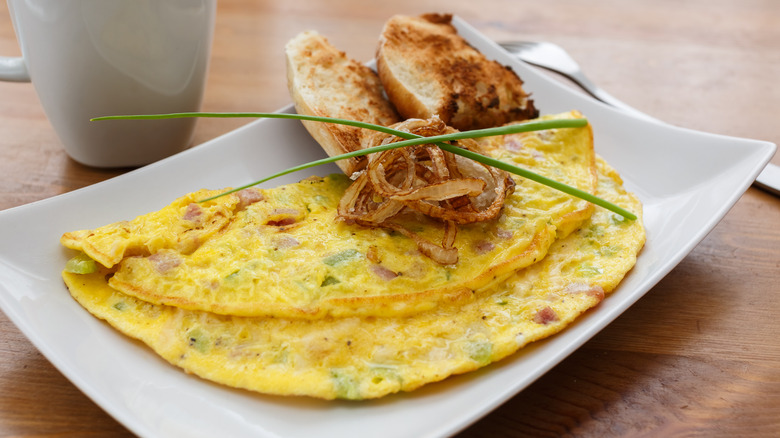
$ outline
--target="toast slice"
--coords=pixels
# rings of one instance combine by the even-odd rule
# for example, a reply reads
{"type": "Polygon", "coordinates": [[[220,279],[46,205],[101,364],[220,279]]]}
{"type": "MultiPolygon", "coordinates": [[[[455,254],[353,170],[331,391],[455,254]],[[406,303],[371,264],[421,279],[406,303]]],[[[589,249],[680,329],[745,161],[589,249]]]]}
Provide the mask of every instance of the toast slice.
{"type": "MultiPolygon", "coordinates": [[[[347,57],[345,53],[334,48],[326,38],[313,31],[300,33],[286,44],[288,88],[298,114],[334,117],[372,123],[385,126],[398,122],[400,118],[385,96],[380,82],[375,72],[368,67],[347,57]]],[[[304,125],[311,135],[323,148],[330,157],[360,149],[363,138],[373,132],[366,129],[334,124],[304,121],[304,125]]],[[[365,166],[366,157],[356,157],[336,162],[346,175],[350,175],[365,166]]]]}
{"type": "Polygon", "coordinates": [[[379,77],[390,100],[403,118],[428,118],[436,114],[447,124],[459,130],[470,130],[502,125],[512,121],[527,120],[538,116],[538,111],[522,86],[523,82],[513,70],[487,58],[464,40],[451,23],[452,16],[448,14],[428,14],[418,17],[397,15],[387,21],[381,35],[377,52],[377,68],[379,77]]]}

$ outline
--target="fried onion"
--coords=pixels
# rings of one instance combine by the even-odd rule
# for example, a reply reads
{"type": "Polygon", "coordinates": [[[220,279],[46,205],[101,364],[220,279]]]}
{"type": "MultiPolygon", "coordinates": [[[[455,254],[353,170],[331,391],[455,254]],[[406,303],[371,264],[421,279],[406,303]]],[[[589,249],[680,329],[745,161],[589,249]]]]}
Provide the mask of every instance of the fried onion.
{"type": "MultiPolygon", "coordinates": [[[[420,252],[441,264],[455,264],[458,259],[458,250],[454,245],[458,225],[491,220],[499,216],[505,199],[514,189],[514,180],[505,171],[444,151],[432,143],[389,150],[369,155],[366,169],[351,176],[354,180],[341,199],[338,209],[339,216],[345,221],[371,227],[382,227],[396,231],[414,240],[420,252]],[[409,209],[444,222],[444,236],[439,246],[391,220],[405,209],[409,209]]],[[[426,137],[458,132],[445,124],[437,116],[427,120],[412,119],[393,125],[395,129],[426,137]]],[[[364,147],[397,142],[404,139],[385,133],[375,132],[364,147]]],[[[462,139],[452,144],[476,152],[481,152],[478,144],[472,139],[462,139]]]]}

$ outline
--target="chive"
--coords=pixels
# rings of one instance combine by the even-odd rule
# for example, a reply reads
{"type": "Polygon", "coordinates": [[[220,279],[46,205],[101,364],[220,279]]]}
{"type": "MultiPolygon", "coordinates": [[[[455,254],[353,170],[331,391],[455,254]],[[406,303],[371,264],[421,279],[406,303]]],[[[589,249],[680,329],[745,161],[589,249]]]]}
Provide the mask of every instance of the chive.
{"type": "Polygon", "coordinates": [[[65,271],[74,274],[90,274],[98,271],[98,267],[97,262],[84,253],[80,253],[68,260],[65,266],[65,271]]]}
{"type": "Polygon", "coordinates": [[[322,261],[325,264],[332,267],[338,265],[356,257],[360,255],[359,251],[355,249],[347,249],[323,258],[322,261]]]}
{"type": "Polygon", "coordinates": [[[337,278],[330,276],[326,276],[322,282],[320,286],[323,287],[332,285],[340,283],[340,282],[337,278]]]}
{"type": "Polygon", "coordinates": [[[207,335],[203,331],[196,327],[187,334],[188,345],[194,348],[201,353],[206,354],[209,350],[209,339],[207,335]]]}
{"type": "Polygon", "coordinates": [[[466,344],[466,350],[470,358],[474,361],[482,365],[490,363],[493,352],[493,345],[491,342],[483,340],[476,340],[470,341],[466,344]]]}
{"type": "Polygon", "coordinates": [[[549,129],[582,127],[588,124],[587,119],[567,119],[539,120],[493,128],[459,132],[438,136],[424,137],[379,125],[344,119],[284,113],[232,112],[219,113],[207,112],[186,112],[163,114],[102,116],[91,119],[91,121],[132,119],[163,119],[200,117],[217,118],[269,118],[292,119],[340,124],[373,130],[397,136],[407,140],[346,153],[292,167],[257,181],[224,192],[220,194],[200,201],[204,202],[260,184],[287,174],[324,164],[332,163],[340,160],[407,146],[433,143],[444,150],[514,174],[592,203],[620,215],[629,220],[636,220],[637,216],[629,211],[587,192],[516,166],[442,142],[470,138],[477,138],[549,129]]]}
{"type": "Polygon", "coordinates": [[[358,383],[351,375],[340,369],[330,369],[330,377],[336,397],[340,399],[357,399],[361,398],[360,395],[358,383]]]}

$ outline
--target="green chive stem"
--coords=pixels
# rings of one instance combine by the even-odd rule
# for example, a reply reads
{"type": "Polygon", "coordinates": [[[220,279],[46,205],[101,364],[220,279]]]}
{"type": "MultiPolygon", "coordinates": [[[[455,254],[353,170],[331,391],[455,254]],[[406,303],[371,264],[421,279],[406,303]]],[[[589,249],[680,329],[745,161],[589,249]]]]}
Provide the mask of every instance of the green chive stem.
{"type": "Polygon", "coordinates": [[[582,127],[587,125],[587,119],[565,119],[539,120],[484,129],[460,132],[436,136],[424,137],[378,125],[351,120],[325,117],[283,113],[233,112],[223,113],[203,112],[187,112],[163,114],[103,116],[91,119],[92,121],[109,120],[146,119],[150,120],[200,117],[217,118],[267,118],[290,119],[340,124],[378,131],[406,139],[406,140],[364,149],[322,159],[292,167],[259,180],[199,201],[204,202],[260,184],[284,175],[324,164],[332,163],[340,160],[407,146],[433,143],[444,150],[523,177],[602,207],[620,215],[629,220],[636,220],[637,216],[629,211],[587,192],[524,169],[444,142],[470,138],[476,138],[550,129],[582,127]]]}

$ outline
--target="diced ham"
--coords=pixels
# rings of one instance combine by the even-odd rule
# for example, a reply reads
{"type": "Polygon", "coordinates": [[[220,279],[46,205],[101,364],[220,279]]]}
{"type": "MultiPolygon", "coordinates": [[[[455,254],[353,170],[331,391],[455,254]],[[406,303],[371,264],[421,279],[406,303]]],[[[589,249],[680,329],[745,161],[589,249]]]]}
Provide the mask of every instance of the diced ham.
{"type": "Polygon", "coordinates": [[[522,141],[513,135],[509,135],[504,137],[504,149],[511,151],[516,152],[520,151],[523,147],[522,141]]]}
{"type": "Polygon", "coordinates": [[[537,161],[546,161],[547,159],[544,154],[536,150],[533,150],[531,154],[533,158],[537,161]]]}
{"type": "Polygon", "coordinates": [[[239,209],[243,209],[250,205],[265,199],[263,194],[257,189],[247,188],[236,193],[239,199],[239,209]]]}
{"type": "Polygon", "coordinates": [[[190,203],[186,208],[183,217],[184,220],[199,223],[203,220],[203,210],[200,205],[194,203],[190,203]]]}
{"type": "Polygon", "coordinates": [[[373,264],[370,268],[372,272],[382,279],[388,281],[398,276],[398,274],[387,268],[383,266],[379,265],[373,264]]]}
{"type": "Polygon", "coordinates": [[[533,320],[535,323],[546,325],[550,323],[558,320],[558,316],[553,309],[547,306],[537,312],[533,320]]]}
{"type": "Polygon", "coordinates": [[[266,222],[266,225],[275,226],[284,226],[291,225],[297,222],[300,215],[300,211],[290,208],[279,208],[273,210],[269,215],[272,219],[266,222]]]}
{"type": "Polygon", "coordinates": [[[295,223],[296,223],[296,219],[293,217],[286,217],[276,220],[271,220],[266,223],[267,225],[274,226],[284,226],[291,225],[295,223]]]}
{"type": "Polygon", "coordinates": [[[499,238],[506,239],[511,239],[513,236],[513,231],[500,228],[496,228],[496,234],[499,238]]]}
{"type": "Polygon", "coordinates": [[[495,249],[495,246],[492,242],[484,240],[481,240],[474,243],[474,249],[477,254],[484,254],[491,251],[495,249]]]}
{"type": "Polygon", "coordinates": [[[595,285],[595,286],[584,283],[571,283],[565,288],[565,292],[571,294],[584,293],[590,296],[597,298],[599,302],[605,298],[605,292],[601,286],[595,285]]]}
{"type": "Polygon", "coordinates": [[[294,247],[300,245],[299,241],[293,237],[288,235],[281,235],[275,242],[275,249],[286,249],[294,247]]]}
{"type": "Polygon", "coordinates": [[[181,260],[175,253],[167,252],[158,252],[148,257],[148,259],[152,264],[157,271],[161,274],[165,274],[169,272],[173,269],[181,264],[181,260]]]}
{"type": "Polygon", "coordinates": [[[300,214],[301,213],[297,210],[293,208],[286,208],[282,207],[284,208],[277,208],[272,211],[271,211],[270,215],[272,216],[279,215],[289,215],[296,216],[300,214]]]}

